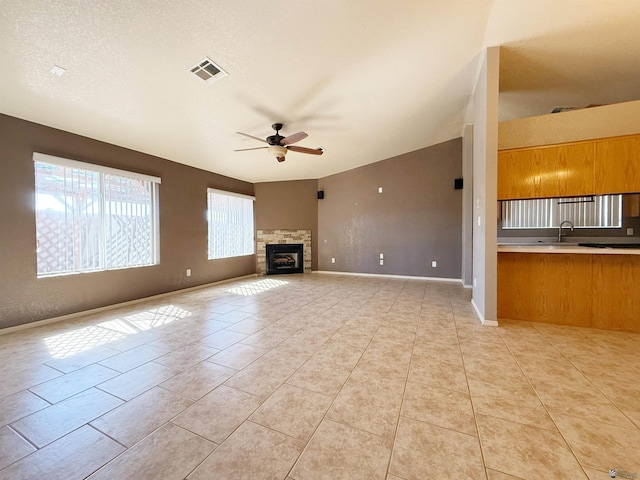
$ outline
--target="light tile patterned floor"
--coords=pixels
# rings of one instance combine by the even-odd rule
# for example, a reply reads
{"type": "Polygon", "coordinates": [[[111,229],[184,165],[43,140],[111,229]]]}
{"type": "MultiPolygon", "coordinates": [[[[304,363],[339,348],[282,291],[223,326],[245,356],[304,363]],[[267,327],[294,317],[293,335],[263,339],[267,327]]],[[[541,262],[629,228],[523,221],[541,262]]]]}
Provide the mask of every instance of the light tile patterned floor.
{"type": "Polygon", "coordinates": [[[640,474],[640,335],[524,322],[502,322],[498,328],[480,326],[470,304],[470,292],[452,283],[313,274],[243,279],[80,318],[0,336],[0,478],[5,479],[217,479],[314,479],[421,480],[429,478],[491,480],[561,478],[608,479],[610,468],[623,475],[640,474]]]}

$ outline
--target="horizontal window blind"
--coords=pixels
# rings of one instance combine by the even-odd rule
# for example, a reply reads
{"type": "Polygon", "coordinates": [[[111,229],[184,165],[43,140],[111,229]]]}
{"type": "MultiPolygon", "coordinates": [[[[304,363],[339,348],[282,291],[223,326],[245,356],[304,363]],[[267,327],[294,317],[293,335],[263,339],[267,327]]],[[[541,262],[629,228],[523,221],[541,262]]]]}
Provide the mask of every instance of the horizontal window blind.
{"type": "Polygon", "coordinates": [[[34,153],[37,250],[37,273],[39,277],[151,265],[158,263],[158,253],[157,178],[50,156],[34,153]]]}
{"type": "Polygon", "coordinates": [[[216,259],[234,257],[238,256],[251,255],[255,253],[254,205],[254,197],[212,189],[208,189],[208,259],[216,259]]]}
{"type": "Polygon", "coordinates": [[[622,195],[601,195],[601,196],[585,197],[512,200],[502,202],[502,228],[509,229],[557,228],[562,221],[568,220],[572,222],[575,228],[622,228],[622,195]]]}

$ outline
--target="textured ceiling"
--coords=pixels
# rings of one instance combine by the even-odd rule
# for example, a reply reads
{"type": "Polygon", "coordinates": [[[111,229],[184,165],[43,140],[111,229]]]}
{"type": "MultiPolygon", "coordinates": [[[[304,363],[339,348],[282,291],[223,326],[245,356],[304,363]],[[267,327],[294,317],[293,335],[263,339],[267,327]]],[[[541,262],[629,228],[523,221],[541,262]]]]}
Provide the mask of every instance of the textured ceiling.
{"type": "Polygon", "coordinates": [[[191,1],[161,0],[0,0],[0,112],[251,182],[318,178],[458,137],[478,71],[478,63],[484,46],[502,45],[500,114],[501,120],[548,113],[553,106],[582,106],[640,99],[640,63],[636,52],[640,41],[640,3],[636,0],[435,0],[325,0],[321,2],[285,0],[191,1]],[[280,165],[263,150],[233,153],[234,149],[262,146],[256,141],[236,134],[238,130],[263,138],[272,133],[271,123],[284,122],[283,135],[305,130],[310,136],[297,145],[326,148],[323,157],[290,152],[280,165]],[[207,55],[230,74],[210,85],[189,73],[189,68],[207,55]],[[55,63],[68,71],[60,78],[48,72],[55,63]]]}

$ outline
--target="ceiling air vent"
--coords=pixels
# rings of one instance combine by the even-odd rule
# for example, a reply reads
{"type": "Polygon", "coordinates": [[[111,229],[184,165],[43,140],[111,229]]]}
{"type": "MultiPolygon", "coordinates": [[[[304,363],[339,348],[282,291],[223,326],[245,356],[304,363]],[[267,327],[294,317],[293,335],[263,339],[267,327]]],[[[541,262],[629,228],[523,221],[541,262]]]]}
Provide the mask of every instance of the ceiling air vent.
{"type": "Polygon", "coordinates": [[[554,107],[550,112],[551,113],[561,113],[563,112],[577,110],[578,108],[579,107],[571,106],[556,106],[558,107],[554,107]]]}
{"type": "Polygon", "coordinates": [[[208,83],[212,83],[228,75],[221,67],[216,64],[209,58],[205,57],[204,59],[199,62],[195,65],[191,67],[190,71],[195,75],[204,81],[208,83]]]}

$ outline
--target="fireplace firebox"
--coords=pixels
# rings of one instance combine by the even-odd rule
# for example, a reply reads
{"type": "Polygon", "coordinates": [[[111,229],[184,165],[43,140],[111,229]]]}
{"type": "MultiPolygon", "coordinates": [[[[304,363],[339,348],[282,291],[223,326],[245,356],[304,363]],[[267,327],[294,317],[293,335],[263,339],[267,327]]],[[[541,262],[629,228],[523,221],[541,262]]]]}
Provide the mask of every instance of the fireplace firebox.
{"type": "Polygon", "coordinates": [[[304,260],[303,256],[304,248],[304,244],[266,244],[266,275],[297,273],[304,273],[304,260]]]}

